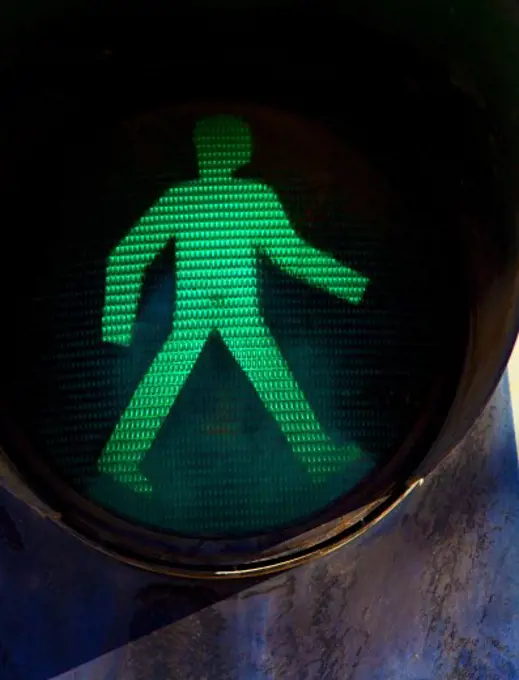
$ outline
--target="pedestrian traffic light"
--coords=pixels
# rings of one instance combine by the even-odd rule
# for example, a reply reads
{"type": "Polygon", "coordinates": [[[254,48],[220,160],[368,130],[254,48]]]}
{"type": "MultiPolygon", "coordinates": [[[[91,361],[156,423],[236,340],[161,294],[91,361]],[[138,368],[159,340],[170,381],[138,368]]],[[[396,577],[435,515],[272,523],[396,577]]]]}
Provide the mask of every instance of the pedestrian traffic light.
{"type": "Polygon", "coordinates": [[[155,566],[200,575],[272,568],[344,540],[344,528],[380,515],[422,478],[415,472],[446,452],[488,395],[503,365],[516,325],[508,310],[515,295],[515,219],[503,187],[512,175],[488,117],[442,68],[354,23],[344,28],[348,41],[333,41],[313,60],[289,34],[266,55],[259,44],[243,45],[239,61],[222,36],[233,31],[222,25],[221,46],[209,34],[196,59],[186,61],[181,46],[159,47],[136,59],[118,30],[90,36],[78,47],[54,36],[41,49],[44,65],[39,72],[35,60],[5,76],[4,127],[17,147],[7,151],[2,194],[10,245],[2,251],[3,305],[8,322],[2,361],[3,399],[1,439],[9,460],[32,491],[61,512],[64,523],[102,547],[155,566]],[[497,356],[484,367],[476,365],[476,357],[493,345],[497,356]],[[373,54],[359,69],[354,55],[369,42],[373,54]],[[283,88],[289,54],[301,57],[283,88]],[[485,334],[492,319],[501,321],[494,340],[485,334]],[[497,284],[504,292],[498,303],[488,302],[497,284]],[[211,55],[218,53],[218,68],[212,69],[211,55]]]}

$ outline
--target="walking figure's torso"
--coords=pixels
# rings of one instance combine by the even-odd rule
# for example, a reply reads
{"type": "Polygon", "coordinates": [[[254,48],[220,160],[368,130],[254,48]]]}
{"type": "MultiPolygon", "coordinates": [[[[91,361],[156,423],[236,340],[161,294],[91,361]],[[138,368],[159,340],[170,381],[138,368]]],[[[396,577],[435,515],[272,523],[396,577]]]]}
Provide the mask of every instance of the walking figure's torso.
{"type": "Polygon", "coordinates": [[[177,303],[175,313],[177,317],[189,316],[194,324],[198,315],[205,319],[210,316],[215,327],[228,326],[238,323],[243,324],[252,317],[256,318],[259,314],[258,275],[259,248],[262,234],[274,228],[276,220],[285,218],[276,195],[266,187],[256,182],[230,178],[219,182],[197,180],[171,189],[167,198],[170,209],[172,201],[178,217],[175,226],[176,256],[177,303]]]}

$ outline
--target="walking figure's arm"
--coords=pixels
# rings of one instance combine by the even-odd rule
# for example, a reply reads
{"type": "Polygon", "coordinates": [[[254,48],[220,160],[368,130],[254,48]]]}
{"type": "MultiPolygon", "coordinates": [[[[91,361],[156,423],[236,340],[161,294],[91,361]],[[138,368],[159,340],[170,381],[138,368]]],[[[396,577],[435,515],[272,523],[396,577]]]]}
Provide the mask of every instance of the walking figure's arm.
{"type": "Polygon", "coordinates": [[[296,234],[280,205],[279,213],[273,219],[270,228],[260,235],[260,249],[281,269],[287,273],[313,285],[353,304],[359,304],[362,300],[366,288],[369,282],[369,278],[341,263],[330,255],[313,247],[296,234]]]}
{"type": "Polygon", "coordinates": [[[136,317],[146,269],[167,244],[174,235],[174,225],[172,219],[170,191],[152,206],[110,253],[107,265],[105,295],[102,323],[103,341],[125,345],[130,345],[133,327],[136,317]]]}

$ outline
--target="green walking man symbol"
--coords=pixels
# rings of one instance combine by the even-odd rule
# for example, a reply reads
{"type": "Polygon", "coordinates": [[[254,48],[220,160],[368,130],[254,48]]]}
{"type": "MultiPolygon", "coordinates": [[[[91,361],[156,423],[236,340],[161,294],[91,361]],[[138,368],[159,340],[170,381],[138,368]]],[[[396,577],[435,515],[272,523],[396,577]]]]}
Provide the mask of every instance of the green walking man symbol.
{"type": "Polygon", "coordinates": [[[277,422],[294,454],[310,475],[317,479],[367,455],[356,445],[336,445],[324,431],[299,386],[261,314],[258,290],[258,254],[263,254],[281,269],[293,276],[355,305],[361,302],[369,279],[304,241],[293,229],[275,192],[261,182],[233,177],[233,172],[250,162],[252,150],[251,132],[247,124],[236,116],[213,116],[197,121],[193,138],[198,160],[199,179],[170,188],[144,215],[112,251],[108,259],[102,328],[104,341],[129,346],[146,269],[174,237],[176,245],[177,296],[171,332],[132,397],[104,448],[97,468],[137,492],[152,493],[152,482],[139,470],[139,465],[151,447],[211,333],[217,331],[239,365],[251,382],[264,405],[277,422]]]}

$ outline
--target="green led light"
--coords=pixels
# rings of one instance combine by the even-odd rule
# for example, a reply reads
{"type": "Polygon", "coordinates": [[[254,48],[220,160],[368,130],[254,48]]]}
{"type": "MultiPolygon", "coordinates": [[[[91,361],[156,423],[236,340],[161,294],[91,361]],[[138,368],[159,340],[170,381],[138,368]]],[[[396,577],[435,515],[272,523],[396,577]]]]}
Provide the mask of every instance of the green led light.
{"type": "Polygon", "coordinates": [[[104,342],[130,345],[146,270],[171,240],[175,239],[177,294],[171,332],[137,388],[108,440],[98,461],[98,469],[137,492],[151,494],[153,485],[139,469],[139,465],[150,449],[211,334],[217,331],[256,391],[264,406],[275,419],[294,455],[316,482],[367,455],[355,444],[337,446],[322,427],[292,373],[262,315],[258,285],[258,258],[262,254],[283,271],[313,286],[354,305],[360,304],[370,279],[309,244],[297,235],[273,189],[260,182],[235,178],[232,173],[250,161],[252,150],[251,133],[246,123],[233,115],[201,119],[195,127],[194,136],[200,179],[170,188],[144,215],[110,254],[107,266],[105,300],[102,323],[104,342]]]}

